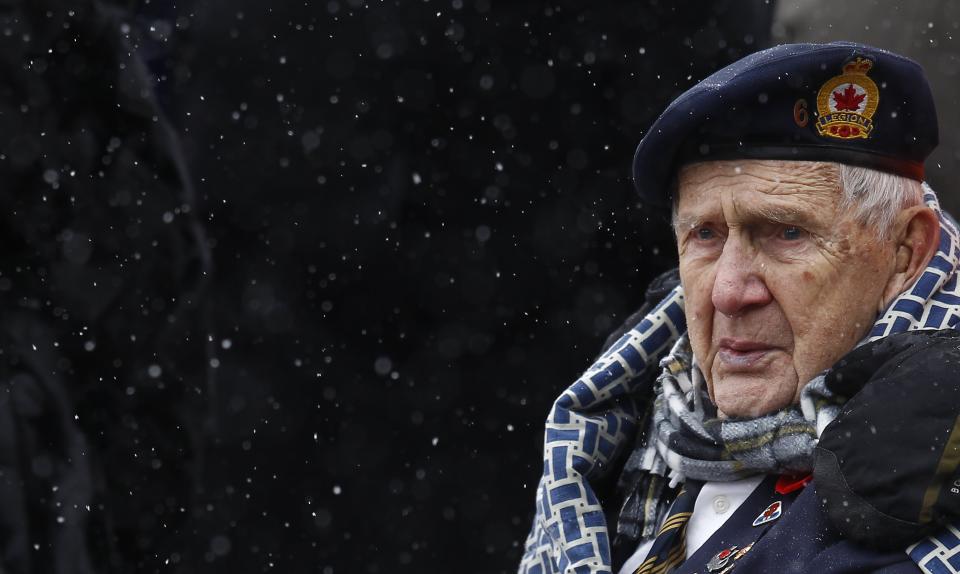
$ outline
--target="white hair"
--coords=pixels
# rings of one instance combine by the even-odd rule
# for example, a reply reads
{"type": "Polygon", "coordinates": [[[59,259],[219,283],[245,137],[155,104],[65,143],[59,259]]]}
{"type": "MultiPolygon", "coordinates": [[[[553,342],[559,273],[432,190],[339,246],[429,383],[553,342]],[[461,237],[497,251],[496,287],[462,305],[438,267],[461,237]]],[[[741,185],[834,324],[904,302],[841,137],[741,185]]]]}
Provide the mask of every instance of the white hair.
{"type": "Polygon", "coordinates": [[[843,164],[837,164],[839,168],[840,189],[842,194],[839,206],[841,213],[851,214],[859,224],[875,229],[883,240],[888,238],[891,232],[898,213],[902,210],[923,203],[924,192],[934,193],[932,189],[925,183],[902,176],[868,168],[843,164]]]}

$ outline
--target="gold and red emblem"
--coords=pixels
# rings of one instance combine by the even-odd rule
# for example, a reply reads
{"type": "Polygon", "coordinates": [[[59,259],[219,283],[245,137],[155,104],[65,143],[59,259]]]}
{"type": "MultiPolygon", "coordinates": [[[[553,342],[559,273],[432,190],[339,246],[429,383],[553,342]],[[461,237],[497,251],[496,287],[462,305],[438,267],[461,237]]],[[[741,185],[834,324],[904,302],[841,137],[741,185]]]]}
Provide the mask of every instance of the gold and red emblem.
{"type": "Polygon", "coordinates": [[[872,61],[860,56],[844,65],[842,74],[831,78],[821,86],[817,98],[818,118],[816,124],[818,133],[822,136],[841,139],[868,138],[874,127],[873,118],[879,103],[879,94],[877,86],[867,75],[873,65],[872,61]]]}

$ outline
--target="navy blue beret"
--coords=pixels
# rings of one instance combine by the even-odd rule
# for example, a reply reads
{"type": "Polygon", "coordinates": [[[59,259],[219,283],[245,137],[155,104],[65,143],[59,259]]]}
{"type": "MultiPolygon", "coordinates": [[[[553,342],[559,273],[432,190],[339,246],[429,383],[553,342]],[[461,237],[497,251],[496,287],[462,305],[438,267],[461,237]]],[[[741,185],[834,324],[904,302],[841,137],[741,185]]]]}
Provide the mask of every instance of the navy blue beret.
{"type": "Polygon", "coordinates": [[[933,98],[923,70],[915,61],[887,51],[856,43],[840,42],[825,44],[802,44],[782,45],[749,55],[704,79],[671,103],[643,138],[636,151],[633,166],[635,184],[643,202],[657,206],[668,206],[670,181],[680,166],[692,162],[744,158],[831,161],[873,168],[923,180],[925,159],[938,143],[937,119],[933,98]]]}

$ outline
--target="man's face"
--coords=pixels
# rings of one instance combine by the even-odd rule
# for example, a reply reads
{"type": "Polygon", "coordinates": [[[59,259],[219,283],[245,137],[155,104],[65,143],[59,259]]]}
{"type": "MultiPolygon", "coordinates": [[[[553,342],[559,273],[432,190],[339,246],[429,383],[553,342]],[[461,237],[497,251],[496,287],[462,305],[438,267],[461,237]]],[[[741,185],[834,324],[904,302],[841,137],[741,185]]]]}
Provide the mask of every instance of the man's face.
{"type": "Polygon", "coordinates": [[[893,242],[879,240],[875,231],[857,224],[850,216],[838,212],[840,196],[838,170],[835,165],[811,162],[747,160],[706,162],[686,166],[679,171],[679,199],[675,222],[688,330],[693,351],[706,379],[711,397],[724,416],[751,417],[773,412],[798,401],[801,388],[821,371],[831,366],[864,336],[876,318],[886,284],[894,269],[893,242]]]}

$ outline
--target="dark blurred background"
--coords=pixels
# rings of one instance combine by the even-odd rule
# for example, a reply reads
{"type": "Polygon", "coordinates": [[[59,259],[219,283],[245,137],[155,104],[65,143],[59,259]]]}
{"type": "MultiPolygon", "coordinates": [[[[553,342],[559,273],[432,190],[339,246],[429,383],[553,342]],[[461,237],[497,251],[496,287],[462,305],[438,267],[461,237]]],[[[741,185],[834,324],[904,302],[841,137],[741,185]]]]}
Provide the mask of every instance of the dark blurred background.
{"type": "MultiPolygon", "coordinates": [[[[11,572],[514,572],[533,513],[533,490],[541,470],[542,421],[553,399],[589,364],[605,337],[639,306],[648,279],[673,265],[674,250],[665,222],[648,213],[633,195],[628,171],[634,146],[665,105],[697,80],[749,52],[819,30],[802,4],[759,1],[515,2],[480,0],[266,2],[251,0],[69,2],[0,0],[0,169],[5,177],[0,295],[5,303],[0,464],[2,566],[11,572]]],[[[916,17],[898,22],[919,52],[952,44],[953,28],[916,17]]]]}
{"type": "Polygon", "coordinates": [[[494,2],[483,0],[377,3],[351,0],[269,9],[261,1],[199,3],[170,74],[176,112],[214,246],[217,335],[232,339],[230,350],[219,349],[219,434],[209,449],[208,495],[218,507],[208,518],[234,546],[213,563],[223,568],[334,572],[510,572],[516,567],[533,512],[533,490],[541,470],[542,421],[554,397],[588,364],[607,334],[641,303],[645,282],[670,265],[674,253],[662,222],[649,219],[634,198],[628,174],[633,147],[667,101],[717,66],[752,51],[765,41],[762,24],[770,9],[727,2],[703,11],[701,2],[494,2]]]}

